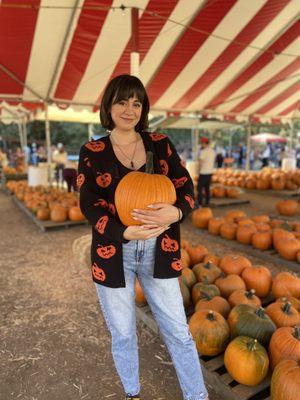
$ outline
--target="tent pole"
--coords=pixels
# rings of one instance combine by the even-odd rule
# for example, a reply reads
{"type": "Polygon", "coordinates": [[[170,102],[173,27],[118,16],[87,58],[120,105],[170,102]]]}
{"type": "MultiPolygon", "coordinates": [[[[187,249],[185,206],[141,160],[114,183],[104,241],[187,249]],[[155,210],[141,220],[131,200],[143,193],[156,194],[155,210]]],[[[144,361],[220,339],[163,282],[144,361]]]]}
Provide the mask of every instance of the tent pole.
{"type": "Polygon", "coordinates": [[[250,161],[251,143],[251,122],[249,118],[249,122],[246,128],[247,130],[247,138],[246,155],[246,163],[245,167],[246,171],[249,171],[250,169],[250,161]]]}
{"type": "Polygon", "coordinates": [[[89,141],[92,140],[93,132],[94,134],[93,129],[93,125],[94,124],[90,123],[88,125],[88,139],[89,141]]]}
{"type": "Polygon", "coordinates": [[[22,150],[24,145],[23,140],[23,127],[21,122],[19,122],[17,123],[18,127],[18,129],[20,144],[22,150]]]}
{"type": "Polygon", "coordinates": [[[138,77],[139,75],[140,53],[139,52],[139,12],[138,8],[133,7],[131,10],[131,43],[130,64],[130,71],[131,75],[138,77]]]}
{"type": "Polygon", "coordinates": [[[52,156],[51,151],[51,143],[50,130],[50,126],[48,110],[48,103],[45,103],[45,124],[46,142],[47,154],[48,174],[48,182],[51,187],[52,182],[51,165],[52,156]]]}
{"type": "Polygon", "coordinates": [[[22,120],[23,130],[23,143],[24,159],[25,165],[27,168],[28,163],[27,154],[27,127],[26,120],[24,119],[22,120]]]}

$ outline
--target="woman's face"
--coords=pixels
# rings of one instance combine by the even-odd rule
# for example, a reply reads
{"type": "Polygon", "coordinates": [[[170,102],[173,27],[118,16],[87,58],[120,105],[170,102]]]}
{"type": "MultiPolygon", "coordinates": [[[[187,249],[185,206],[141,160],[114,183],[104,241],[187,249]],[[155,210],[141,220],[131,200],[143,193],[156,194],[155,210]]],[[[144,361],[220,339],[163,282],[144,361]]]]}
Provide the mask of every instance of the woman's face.
{"type": "Polygon", "coordinates": [[[114,123],[115,127],[120,130],[127,131],[133,130],[138,123],[141,117],[142,109],[142,105],[136,96],[133,97],[126,100],[122,100],[112,105],[111,110],[111,117],[114,123]]]}

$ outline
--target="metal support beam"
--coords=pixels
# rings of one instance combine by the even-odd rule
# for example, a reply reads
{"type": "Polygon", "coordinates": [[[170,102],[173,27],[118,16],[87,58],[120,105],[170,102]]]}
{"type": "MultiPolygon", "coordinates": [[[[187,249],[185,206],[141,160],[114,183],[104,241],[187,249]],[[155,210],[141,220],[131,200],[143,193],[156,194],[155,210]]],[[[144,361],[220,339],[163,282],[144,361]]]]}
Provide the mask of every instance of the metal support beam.
{"type": "Polygon", "coordinates": [[[51,143],[50,124],[48,112],[48,103],[45,103],[45,124],[46,144],[47,155],[48,173],[48,182],[50,186],[52,183],[51,164],[52,159],[51,148],[51,143]]]}
{"type": "Polygon", "coordinates": [[[139,48],[139,10],[136,8],[132,8],[131,11],[131,44],[130,65],[130,71],[131,75],[137,76],[138,78],[139,74],[140,59],[139,48]]]}

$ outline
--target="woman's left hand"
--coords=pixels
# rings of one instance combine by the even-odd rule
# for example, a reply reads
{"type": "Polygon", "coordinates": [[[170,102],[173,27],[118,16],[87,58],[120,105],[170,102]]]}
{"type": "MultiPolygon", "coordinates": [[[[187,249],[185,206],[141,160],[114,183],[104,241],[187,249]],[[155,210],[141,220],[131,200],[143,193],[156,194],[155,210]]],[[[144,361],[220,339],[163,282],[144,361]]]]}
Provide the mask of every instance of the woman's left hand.
{"type": "MultiPolygon", "coordinates": [[[[138,209],[134,209],[131,214],[134,219],[139,221],[145,224],[156,224],[161,226],[165,225],[169,225],[178,221],[179,219],[179,209],[172,205],[164,203],[157,203],[152,205],[148,205],[149,210],[138,209]]],[[[181,218],[182,216],[181,210],[180,214],[181,218]]]]}

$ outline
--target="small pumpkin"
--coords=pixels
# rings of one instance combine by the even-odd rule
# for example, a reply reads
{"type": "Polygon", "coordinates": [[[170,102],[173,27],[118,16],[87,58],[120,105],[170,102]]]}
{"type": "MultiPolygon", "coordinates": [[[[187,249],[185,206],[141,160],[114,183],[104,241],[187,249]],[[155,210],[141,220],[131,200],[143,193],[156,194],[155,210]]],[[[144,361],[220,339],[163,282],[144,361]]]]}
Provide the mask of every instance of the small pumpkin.
{"type": "Polygon", "coordinates": [[[214,217],[213,216],[212,210],[208,207],[203,207],[205,208],[200,208],[192,212],[192,222],[195,227],[202,229],[206,229],[208,228],[209,220],[214,217]]]}
{"type": "Polygon", "coordinates": [[[135,282],[135,301],[137,305],[142,306],[146,305],[147,303],[147,301],[142,288],[140,284],[138,279],[136,279],[135,282]]]}
{"type": "Polygon", "coordinates": [[[292,238],[283,238],[277,245],[277,250],[281,256],[283,258],[290,261],[296,260],[297,256],[297,254],[300,250],[300,241],[294,237],[292,238]]]}
{"type": "Polygon", "coordinates": [[[220,276],[220,277],[216,279],[215,284],[219,289],[222,296],[226,298],[227,299],[234,291],[239,290],[246,290],[246,286],[243,280],[239,275],[231,274],[227,275],[226,277],[224,273],[220,276]]]}
{"type": "Polygon", "coordinates": [[[197,283],[197,279],[194,273],[191,269],[187,268],[185,268],[182,270],[182,274],[180,278],[185,285],[190,289],[197,283]]]}
{"type": "Polygon", "coordinates": [[[271,248],[272,246],[272,233],[270,232],[258,232],[254,233],[251,239],[252,245],[253,247],[258,249],[261,250],[267,250],[271,248]]]}
{"type": "Polygon", "coordinates": [[[255,386],[262,382],[268,373],[269,365],[269,360],[267,352],[261,344],[255,339],[244,336],[239,336],[230,342],[225,351],[224,356],[224,363],[227,370],[232,377],[239,383],[249,386],[255,386]]]}
{"type": "Polygon", "coordinates": [[[276,400],[298,400],[300,391],[300,359],[296,360],[283,360],[276,366],[272,375],[271,382],[271,399],[276,400]]]}
{"type": "Polygon", "coordinates": [[[299,324],[300,326],[300,315],[298,311],[293,307],[292,306],[290,302],[283,303],[279,302],[275,302],[267,306],[266,311],[266,312],[272,320],[276,325],[277,327],[294,326],[299,324]]]}
{"type": "Polygon", "coordinates": [[[198,282],[193,286],[192,291],[192,299],[194,304],[195,304],[202,298],[220,296],[220,291],[216,285],[212,284],[206,284],[202,282],[198,282]]]}
{"type": "Polygon", "coordinates": [[[189,324],[190,331],[195,341],[197,349],[201,355],[214,356],[221,353],[225,349],[230,337],[229,329],[228,325],[226,321],[222,315],[214,311],[208,310],[201,310],[194,313],[190,319],[189,324]]]}
{"type": "Polygon", "coordinates": [[[211,253],[208,253],[203,259],[203,263],[204,263],[210,262],[217,266],[219,266],[220,261],[220,257],[217,256],[211,253]]]}
{"type": "Polygon", "coordinates": [[[203,298],[202,298],[196,303],[195,308],[195,312],[201,310],[211,310],[215,311],[219,313],[226,319],[228,316],[230,312],[231,308],[228,302],[225,298],[218,296],[212,297],[208,296],[203,298]]]}
{"type": "Polygon", "coordinates": [[[230,210],[232,211],[228,211],[225,216],[226,221],[232,222],[236,222],[238,219],[246,217],[246,213],[240,210],[230,210]]]}
{"type": "Polygon", "coordinates": [[[239,290],[235,291],[229,296],[228,301],[232,308],[233,307],[239,304],[247,304],[256,306],[260,307],[261,305],[261,300],[255,295],[255,291],[256,290],[252,289],[248,291],[243,290],[239,290]]]}
{"type": "Polygon", "coordinates": [[[208,249],[204,246],[200,244],[196,246],[188,246],[186,249],[189,255],[191,265],[194,265],[200,262],[202,262],[203,258],[208,254],[208,249]]]}
{"type": "MultiPolygon", "coordinates": [[[[127,174],[121,179],[117,186],[115,193],[115,204],[120,220],[125,226],[136,225],[141,225],[142,222],[133,219],[131,213],[133,209],[147,209],[147,206],[156,203],[161,203],[174,204],[176,201],[176,190],[171,180],[166,176],[162,174],[154,174],[153,161],[153,152],[147,152],[146,168],[146,172],[134,171],[127,174]]],[[[107,180],[105,180],[105,188],[107,185],[107,180]]]]}
{"type": "Polygon", "coordinates": [[[280,361],[288,359],[296,360],[300,359],[300,325],[295,327],[284,327],[278,328],[272,337],[270,341],[269,348],[270,361],[272,369],[277,365],[280,361]]]}
{"type": "Polygon", "coordinates": [[[271,273],[269,269],[263,266],[255,266],[251,267],[248,267],[243,270],[241,275],[245,283],[248,290],[255,289],[256,295],[262,298],[267,296],[270,292],[272,284],[272,277],[271,273]]]}
{"type": "Polygon", "coordinates": [[[198,281],[198,282],[202,282],[206,281],[208,283],[214,283],[215,280],[220,276],[222,272],[219,267],[210,262],[206,263],[201,263],[197,264],[193,267],[193,271],[198,281]]]}
{"type": "Polygon", "coordinates": [[[186,309],[188,309],[190,307],[191,303],[191,295],[188,287],[181,281],[179,281],[180,287],[180,289],[182,296],[184,307],[186,309]]]}
{"type": "Polygon", "coordinates": [[[76,206],[74,206],[70,208],[68,212],[69,219],[72,221],[83,221],[85,220],[85,216],[82,213],[80,207],[76,206]]]}
{"type": "Polygon", "coordinates": [[[235,239],[238,226],[236,223],[232,222],[226,222],[222,224],[220,228],[220,236],[228,240],[233,240],[235,239]]]}
{"type": "Polygon", "coordinates": [[[247,258],[241,255],[235,254],[230,254],[232,253],[228,254],[227,254],[221,258],[220,264],[220,268],[224,273],[229,274],[235,274],[240,275],[245,268],[250,268],[252,265],[251,261],[247,258]]]}
{"type": "Polygon", "coordinates": [[[284,199],[277,202],[276,207],[277,210],[280,215],[289,216],[293,216],[297,214],[299,210],[299,205],[297,201],[296,200],[288,199],[284,200],[284,199]]]}
{"type": "Polygon", "coordinates": [[[59,205],[56,205],[52,210],[50,214],[50,217],[53,222],[63,222],[67,220],[68,213],[66,208],[59,205]]]}
{"type": "Polygon", "coordinates": [[[216,236],[220,234],[220,229],[222,225],[223,223],[224,225],[225,219],[222,217],[216,217],[210,219],[208,225],[208,230],[212,235],[216,235],[216,236]]]}
{"type": "Polygon", "coordinates": [[[228,321],[232,337],[240,336],[242,335],[254,338],[258,340],[264,346],[268,345],[273,334],[276,330],[276,326],[270,318],[262,307],[258,307],[253,305],[245,304],[240,304],[233,307],[228,317],[228,321]]]}
{"type": "Polygon", "coordinates": [[[272,288],[272,292],[275,298],[291,296],[295,297],[300,300],[300,278],[299,278],[288,272],[281,272],[277,274],[273,280],[272,288]]]}
{"type": "Polygon", "coordinates": [[[252,240],[252,236],[257,232],[257,229],[254,223],[253,224],[247,225],[243,225],[238,227],[236,234],[236,240],[240,243],[246,245],[247,245],[251,244],[252,240]]]}

